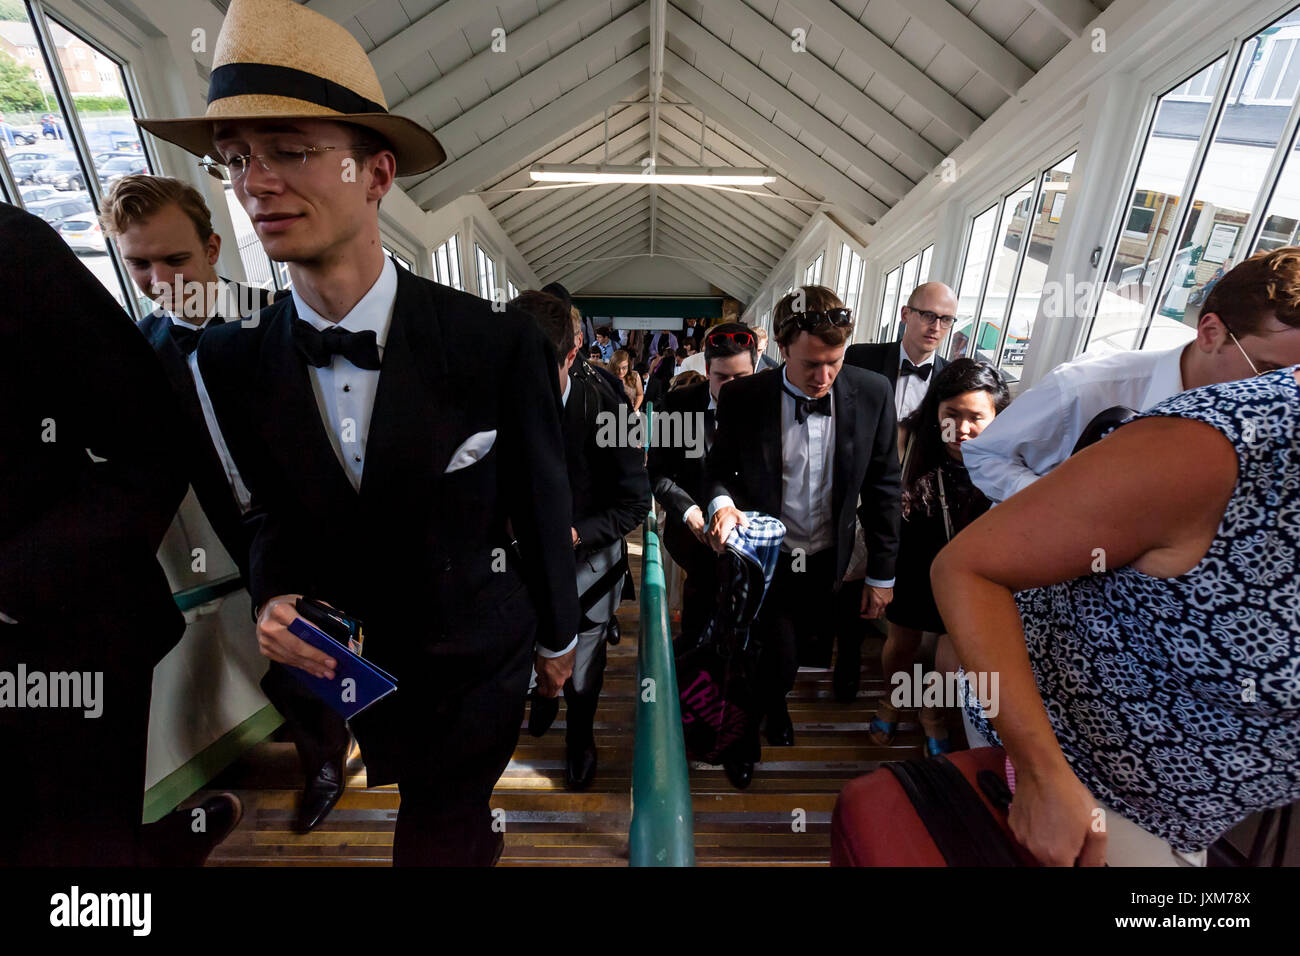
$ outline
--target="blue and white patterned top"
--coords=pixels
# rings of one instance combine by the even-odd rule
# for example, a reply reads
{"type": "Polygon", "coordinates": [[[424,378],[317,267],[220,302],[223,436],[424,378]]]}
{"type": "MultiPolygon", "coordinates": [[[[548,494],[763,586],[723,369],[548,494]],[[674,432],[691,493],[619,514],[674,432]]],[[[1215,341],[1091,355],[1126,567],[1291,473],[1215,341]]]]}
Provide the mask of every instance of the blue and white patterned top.
{"type": "MultiPolygon", "coordinates": [[[[1154,578],[1127,566],[1016,594],[1036,679],[1061,748],[1081,782],[1101,801],[1183,853],[1202,850],[1251,813],[1300,800],[1300,391],[1292,367],[1245,381],[1190,390],[1164,401],[1140,417],[1164,416],[1196,419],[1214,426],[1232,442],[1238,454],[1238,479],[1218,531],[1204,558],[1189,572],[1170,578],[1154,578]]],[[[990,740],[997,739],[974,703],[966,711],[990,740]]]]}

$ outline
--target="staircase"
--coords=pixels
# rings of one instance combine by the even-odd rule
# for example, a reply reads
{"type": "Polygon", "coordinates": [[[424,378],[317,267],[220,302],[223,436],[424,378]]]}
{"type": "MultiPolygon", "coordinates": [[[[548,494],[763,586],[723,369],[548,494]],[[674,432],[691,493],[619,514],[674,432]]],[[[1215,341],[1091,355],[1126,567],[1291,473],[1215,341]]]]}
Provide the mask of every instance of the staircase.
{"type": "MultiPolygon", "coordinates": [[[[788,701],[797,745],[790,747],[766,746],[749,789],[736,792],[720,767],[697,764],[691,769],[696,861],[700,866],[808,866],[828,863],[831,811],[843,783],[885,762],[923,754],[920,726],[906,712],[894,744],[883,748],[872,743],[866,730],[874,713],[873,701],[888,691],[879,671],[880,638],[869,637],[863,650],[864,672],[857,701],[843,705],[832,699],[830,670],[802,669],[788,701]]],[[[575,794],[564,789],[564,707],[551,730],[540,740],[523,732],[512,760],[494,792],[492,807],[504,811],[506,845],[500,866],[623,866],[627,864],[637,659],[638,607],[629,601],[619,611],[622,642],[609,648],[606,676],[595,727],[600,763],[591,790],[575,794]]],[[[292,743],[260,743],[211,783],[210,790],[233,789],[245,803],[245,816],[239,827],[211,857],[210,865],[389,865],[399,796],[394,786],[365,789],[365,771],[357,759],[350,763],[348,789],[325,823],[311,834],[302,837],[291,830],[301,778],[292,743]]],[[[640,545],[628,540],[633,573],[640,581],[640,545]]]]}

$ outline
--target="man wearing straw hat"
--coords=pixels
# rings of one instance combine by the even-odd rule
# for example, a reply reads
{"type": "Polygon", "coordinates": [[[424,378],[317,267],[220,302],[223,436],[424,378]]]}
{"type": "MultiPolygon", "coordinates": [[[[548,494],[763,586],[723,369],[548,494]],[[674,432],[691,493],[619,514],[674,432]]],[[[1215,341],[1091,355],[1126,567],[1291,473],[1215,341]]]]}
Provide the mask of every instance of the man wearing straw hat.
{"type": "Polygon", "coordinates": [[[382,254],[377,207],[398,176],[425,172],[445,159],[436,138],[411,120],[387,113],[379,82],[361,46],[340,25],[289,0],[232,0],[216,46],[206,114],[193,119],[139,121],[143,129],[224,165],[270,259],[288,262],[293,292],[248,321],[215,328],[200,341],[199,364],[227,443],[252,495],[251,585],[262,653],[275,661],[333,679],[337,662],[289,632],[299,594],[326,602],[365,623],[365,656],[397,678],[398,690],[352,720],[371,786],[396,782],[402,792],[393,849],[395,865],[484,865],[496,862],[504,842],[488,801],[517,741],[535,648],[540,691],[554,697],[570,674],[578,615],[569,500],[552,351],[528,316],[399,270],[382,254]],[[480,350],[485,329],[499,346],[490,357],[480,350]]]}

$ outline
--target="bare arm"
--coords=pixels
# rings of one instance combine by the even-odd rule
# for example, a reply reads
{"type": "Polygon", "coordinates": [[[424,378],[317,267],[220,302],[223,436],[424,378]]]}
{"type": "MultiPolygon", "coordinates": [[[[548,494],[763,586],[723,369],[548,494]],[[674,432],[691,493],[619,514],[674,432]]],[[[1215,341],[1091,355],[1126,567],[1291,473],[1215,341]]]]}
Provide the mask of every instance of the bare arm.
{"type": "Polygon", "coordinates": [[[1221,520],[1236,479],[1236,454],[1226,437],[1202,422],[1156,417],[1135,422],[1071,459],[971,524],[936,559],[930,572],[937,602],[958,656],[969,671],[999,674],[1000,708],[995,725],[1016,770],[1018,787],[1010,821],[1015,834],[1042,862],[1063,865],[1104,862],[1105,834],[1091,829],[1095,801],[1073,773],[1057,742],[1035,682],[1013,593],[1090,574],[1099,555],[1108,569],[1135,563],[1142,571],[1163,577],[1187,571],[1204,555],[1221,520]]]}

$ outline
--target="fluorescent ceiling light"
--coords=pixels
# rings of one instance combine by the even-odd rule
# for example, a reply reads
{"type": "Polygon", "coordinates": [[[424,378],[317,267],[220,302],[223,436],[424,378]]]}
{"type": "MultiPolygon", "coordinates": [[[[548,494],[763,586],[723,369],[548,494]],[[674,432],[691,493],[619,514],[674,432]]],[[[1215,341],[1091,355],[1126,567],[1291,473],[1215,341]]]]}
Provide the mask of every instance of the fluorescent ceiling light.
{"type": "Polygon", "coordinates": [[[634,183],[676,185],[728,185],[739,186],[760,185],[775,181],[776,177],[768,169],[754,168],[663,166],[658,167],[635,165],[552,165],[542,164],[533,166],[529,171],[531,179],[536,182],[605,184],[610,183],[634,183]]]}

